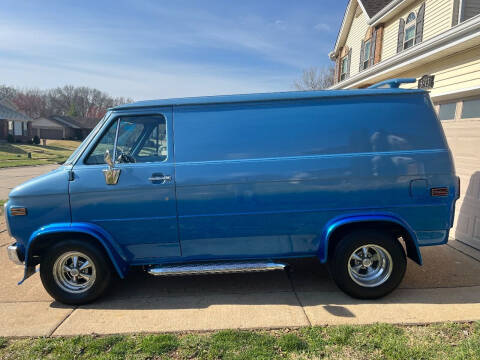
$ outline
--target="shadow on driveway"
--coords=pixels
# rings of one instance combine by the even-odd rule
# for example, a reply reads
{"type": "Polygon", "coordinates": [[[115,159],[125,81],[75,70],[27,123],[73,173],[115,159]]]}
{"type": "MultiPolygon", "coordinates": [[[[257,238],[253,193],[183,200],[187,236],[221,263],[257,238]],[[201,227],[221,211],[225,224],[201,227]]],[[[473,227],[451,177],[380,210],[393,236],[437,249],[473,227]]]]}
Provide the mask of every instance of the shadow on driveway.
{"type": "MultiPolygon", "coordinates": [[[[149,309],[162,309],[203,308],[218,304],[231,305],[263,305],[281,304],[287,298],[270,295],[282,293],[294,293],[302,306],[323,305],[326,310],[333,315],[343,317],[354,316],[341,305],[376,304],[457,304],[479,303],[478,297],[459,292],[455,289],[480,286],[480,263],[449,246],[445,245],[437,247],[423,248],[424,266],[419,266],[409,260],[405,278],[400,287],[391,294],[381,299],[365,301],[352,298],[340,291],[331,280],[326,266],[321,264],[315,259],[289,260],[290,268],[286,271],[255,273],[161,277],[155,277],[146,273],[140,268],[132,268],[126,279],[115,281],[109,293],[101,299],[86,306],[90,309],[130,309],[134,310],[149,309]],[[441,288],[450,289],[448,297],[436,297],[435,290],[441,288]],[[188,298],[188,301],[174,301],[181,298],[188,298]],[[309,294],[301,297],[297,294],[309,294]]],[[[54,307],[59,305],[55,302],[50,305],[54,307]]]]}

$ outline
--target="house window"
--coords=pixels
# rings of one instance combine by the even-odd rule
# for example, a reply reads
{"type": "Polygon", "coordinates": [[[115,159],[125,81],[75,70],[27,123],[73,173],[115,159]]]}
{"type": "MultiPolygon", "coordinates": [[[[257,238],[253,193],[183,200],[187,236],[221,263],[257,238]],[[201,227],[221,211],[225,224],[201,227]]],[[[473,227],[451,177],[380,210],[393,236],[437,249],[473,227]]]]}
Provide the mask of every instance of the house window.
{"type": "Polygon", "coordinates": [[[438,114],[439,119],[442,120],[453,120],[455,119],[456,109],[456,102],[449,102],[451,103],[447,103],[441,104],[439,105],[438,114]]]}
{"type": "Polygon", "coordinates": [[[13,121],[8,121],[8,134],[13,135],[14,133],[14,128],[13,121]]]}
{"type": "Polygon", "coordinates": [[[403,50],[407,49],[411,47],[415,44],[416,20],[416,16],[415,13],[411,12],[407,17],[405,30],[404,37],[403,50]]]}
{"type": "Polygon", "coordinates": [[[347,56],[343,57],[341,61],[341,71],[340,80],[344,80],[348,77],[349,58],[348,54],[347,56]]]}
{"type": "Polygon", "coordinates": [[[464,119],[480,118],[480,99],[474,99],[470,100],[467,100],[463,101],[462,114],[461,118],[464,119]]]}
{"type": "Polygon", "coordinates": [[[368,68],[370,62],[371,50],[371,40],[369,40],[364,43],[363,56],[362,70],[368,68]]]}

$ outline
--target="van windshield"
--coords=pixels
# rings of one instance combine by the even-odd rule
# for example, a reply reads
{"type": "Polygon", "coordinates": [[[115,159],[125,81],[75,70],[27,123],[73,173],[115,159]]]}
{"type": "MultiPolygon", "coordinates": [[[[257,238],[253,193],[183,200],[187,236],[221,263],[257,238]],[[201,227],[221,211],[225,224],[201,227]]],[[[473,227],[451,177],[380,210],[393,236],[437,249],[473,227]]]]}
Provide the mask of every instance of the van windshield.
{"type": "Polygon", "coordinates": [[[91,140],[100,130],[108,118],[111,112],[107,112],[104,117],[100,120],[94,128],[79,146],[70,156],[63,165],[71,165],[77,157],[78,155],[82,153],[85,148],[87,147],[91,140]]]}

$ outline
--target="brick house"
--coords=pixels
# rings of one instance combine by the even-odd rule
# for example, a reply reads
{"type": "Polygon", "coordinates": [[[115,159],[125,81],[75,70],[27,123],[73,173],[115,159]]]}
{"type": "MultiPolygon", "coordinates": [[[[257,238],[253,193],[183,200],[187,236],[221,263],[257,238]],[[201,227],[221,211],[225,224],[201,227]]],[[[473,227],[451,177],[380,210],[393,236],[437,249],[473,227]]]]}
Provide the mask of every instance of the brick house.
{"type": "Polygon", "coordinates": [[[68,116],[52,116],[47,118],[41,117],[32,121],[31,132],[33,136],[37,135],[42,139],[64,139],[83,140],[86,136],[96,124],[99,120],[91,121],[87,121],[90,119],[85,119],[81,122],[74,119],[68,116]]]}
{"type": "Polygon", "coordinates": [[[25,114],[18,110],[14,103],[9,100],[4,98],[5,99],[0,99],[0,140],[7,140],[9,135],[13,136],[14,141],[18,141],[25,142],[31,139],[31,123],[32,119],[25,114]]]}

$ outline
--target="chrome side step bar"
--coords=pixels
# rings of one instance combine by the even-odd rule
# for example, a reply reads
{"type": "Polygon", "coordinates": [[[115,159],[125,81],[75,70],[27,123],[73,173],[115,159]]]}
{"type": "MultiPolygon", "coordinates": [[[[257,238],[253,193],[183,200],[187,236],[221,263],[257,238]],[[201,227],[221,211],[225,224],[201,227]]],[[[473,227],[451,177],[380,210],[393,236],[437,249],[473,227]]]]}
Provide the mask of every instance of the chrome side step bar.
{"type": "Polygon", "coordinates": [[[237,261],[239,262],[230,261],[228,262],[210,262],[196,263],[155,265],[146,269],[148,273],[155,276],[174,276],[185,275],[208,274],[239,273],[246,272],[257,272],[277,270],[284,270],[287,265],[282,263],[278,263],[270,261],[237,261]]]}

